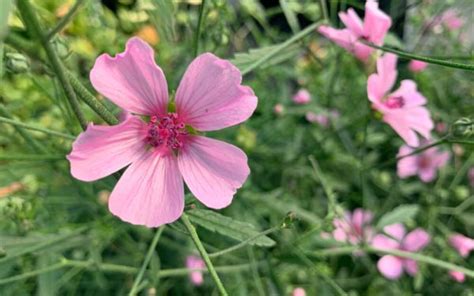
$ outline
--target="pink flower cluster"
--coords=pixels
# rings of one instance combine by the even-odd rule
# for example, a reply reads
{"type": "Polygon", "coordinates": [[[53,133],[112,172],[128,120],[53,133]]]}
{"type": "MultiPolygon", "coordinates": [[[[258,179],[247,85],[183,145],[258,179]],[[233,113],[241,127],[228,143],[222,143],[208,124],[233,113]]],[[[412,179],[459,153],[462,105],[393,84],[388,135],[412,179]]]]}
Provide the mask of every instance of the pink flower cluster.
{"type": "MultiPolygon", "coordinates": [[[[186,258],[186,267],[189,269],[203,269],[207,266],[205,266],[205,262],[199,257],[197,256],[191,255],[186,258]]],[[[194,270],[190,272],[189,277],[190,280],[192,284],[196,286],[200,286],[204,282],[203,273],[202,271],[200,271],[194,270]]]]}

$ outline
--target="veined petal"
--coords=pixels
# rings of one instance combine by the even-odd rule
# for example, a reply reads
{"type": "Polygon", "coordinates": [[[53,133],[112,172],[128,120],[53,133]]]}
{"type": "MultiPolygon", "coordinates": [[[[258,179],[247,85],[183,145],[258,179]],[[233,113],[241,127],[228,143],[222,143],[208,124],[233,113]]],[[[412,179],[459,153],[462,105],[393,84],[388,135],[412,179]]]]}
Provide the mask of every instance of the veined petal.
{"type": "Polygon", "coordinates": [[[80,134],[73,144],[71,153],[67,157],[71,166],[71,174],[77,179],[84,181],[93,181],[109,175],[128,165],[143,154],[145,150],[146,125],[140,118],[133,116],[129,116],[126,120],[119,124],[114,126],[96,126],[89,124],[86,130],[80,134]]]}
{"type": "Polygon", "coordinates": [[[200,131],[211,131],[220,129],[238,124],[248,119],[257,107],[257,98],[254,94],[251,88],[241,85],[242,76],[239,70],[229,62],[219,58],[210,53],[206,53],[199,56],[190,64],[183,77],[176,93],[176,108],[181,120],[187,124],[200,131]]]}
{"type": "Polygon", "coordinates": [[[195,197],[208,207],[218,209],[228,206],[231,202],[236,190],[242,186],[250,172],[247,162],[247,157],[243,151],[236,147],[221,141],[199,136],[189,136],[178,155],[178,163],[179,169],[188,187],[195,197]]]}
{"type": "Polygon", "coordinates": [[[98,57],[90,74],[91,83],[97,91],[109,99],[124,110],[142,115],[162,115],[166,113],[168,100],[168,86],[164,75],[161,69],[155,64],[153,49],[146,43],[137,37],[132,37],[127,43],[125,52],[118,54],[114,57],[104,54],[98,57]]]}
{"type": "Polygon", "coordinates": [[[109,199],[109,210],[123,221],[138,225],[144,225],[148,227],[157,227],[161,225],[173,222],[181,216],[184,208],[184,192],[183,181],[178,168],[176,159],[171,153],[167,154],[161,154],[157,151],[149,151],[129,166],[116,185],[109,199]]]}

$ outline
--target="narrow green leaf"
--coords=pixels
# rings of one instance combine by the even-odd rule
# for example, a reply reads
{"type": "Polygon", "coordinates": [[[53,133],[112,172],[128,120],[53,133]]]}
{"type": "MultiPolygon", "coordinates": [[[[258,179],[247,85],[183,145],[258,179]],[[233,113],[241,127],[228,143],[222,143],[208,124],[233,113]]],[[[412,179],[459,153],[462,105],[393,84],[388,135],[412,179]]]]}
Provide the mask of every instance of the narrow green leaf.
{"type": "Polygon", "coordinates": [[[13,5],[12,6],[13,2],[12,0],[1,0],[0,3],[0,42],[5,37],[7,32],[8,26],[8,19],[10,11],[13,5]]]}
{"type": "Polygon", "coordinates": [[[401,223],[406,221],[415,217],[419,210],[419,205],[401,205],[396,208],[390,212],[387,213],[380,218],[378,223],[377,226],[378,229],[381,229],[386,226],[389,225],[397,223],[401,223]]]}
{"type": "MultiPolygon", "coordinates": [[[[257,236],[259,233],[254,226],[248,223],[235,220],[231,218],[209,210],[195,209],[188,212],[190,219],[195,223],[207,229],[240,241],[243,241],[249,238],[257,236]]],[[[248,244],[260,246],[273,246],[275,242],[267,236],[261,236],[251,241],[248,244]]]]}

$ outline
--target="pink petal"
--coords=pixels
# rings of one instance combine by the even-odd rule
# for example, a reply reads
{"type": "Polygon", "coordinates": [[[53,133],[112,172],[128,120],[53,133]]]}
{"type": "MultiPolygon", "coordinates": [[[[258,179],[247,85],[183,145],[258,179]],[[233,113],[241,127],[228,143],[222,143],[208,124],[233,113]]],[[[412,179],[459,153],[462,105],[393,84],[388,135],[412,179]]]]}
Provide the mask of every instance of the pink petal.
{"type": "Polygon", "coordinates": [[[333,231],[333,236],[336,241],[345,242],[349,239],[348,238],[346,233],[342,228],[338,228],[334,230],[333,231]]]}
{"type": "Polygon", "coordinates": [[[409,146],[416,147],[420,145],[420,141],[415,131],[419,132],[424,137],[429,140],[431,132],[434,126],[429,113],[425,107],[414,107],[409,109],[393,109],[388,111],[384,114],[383,121],[390,125],[409,146]]]}
{"type": "Polygon", "coordinates": [[[354,210],[352,217],[352,223],[353,227],[362,231],[365,226],[369,223],[370,223],[373,217],[372,213],[369,211],[365,211],[360,208],[358,208],[354,210]]]}
{"type": "MultiPolygon", "coordinates": [[[[410,176],[416,175],[418,170],[418,165],[417,156],[408,156],[410,157],[405,157],[399,160],[397,164],[397,173],[400,178],[406,178],[410,176]]],[[[398,157],[410,154],[414,150],[408,146],[404,145],[402,146],[401,146],[397,155],[397,157],[398,157]]]]}
{"type": "Polygon", "coordinates": [[[378,234],[373,237],[371,244],[374,248],[387,250],[388,249],[397,249],[400,247],[400,243],[393,239],[388,237],[388,236],[382,234],[378,234]]]}
{"type": "Polygon", "coordinates": [[[474,239],[472,239],[463,235],[457,233],[455,234],[454,234],[449,237],[449,241],[450,245],[456,249],[459,254],[463,257],[467,257],[472,250],[474,250],[474,239]]]}
{"type": "Polygon", "coordinates": [[[300,89],[292,98],[293,102],[297,104],[306,104],[310,102],[311,100],[311,95],[308,90],[304,89],[300,89]]]}
{"type": "Polygon", "coordinates": [[[444,167],[448,162],[450,158],[450,153],[447,151],[439,153],[435,156],[434,162],[435,166],[439,168],[444,167]]]}
{"type": "Polygon", "coordinates": [[[326,26],[321,26],[318,28],[318,32],[334,42],[347,50],[352,52],[353,48],[353,43],[354,43],[356,39],[353,35],[353,33],[347,29],[336,29],[326,26]]]}
{"type": "MultiPolygon", "coordinates": [[[[205,263],[200,257],[194,256],[191,255],[186,258],[186,267],[190,269],[204,269],[205,267],[205,263]]],[[[204,280],[202,271],[192,271],[190,274],[190,279],[192,283],[196,286],[201,286],[204,280]]]]}
{"type": "Polygon", "coordinates": [[[411,80],[402,80],[400,86],[396,91],[391,94],[391,96],[396,97],[402,97],[404,100],[404,108],[414,107],[423,105],[427,103],[427,99],[423,95],[417,91],[417,86],[415,82],[411,80]]]}
{"type": "Polygon", "coordinates": [[[115,215],[124,221],[134,224],[155,227],[176,221],[182,214],[184,207],[184,190],[182,178],[179,172],[176,159],[172,154],[164,155],[160,155],[156,149],[145,154],[139,159],[131,164],[127,169],[116,185],[109,199],[109,210],[115,215]]]}
{"type": "Polygon", "coordinates": [[[460,283],[463,283],[465,281],[465,277],[464,273],[456,271],[449,271],[450,276],[456,281],[460,283]]]}
{"type": "Polygon", "coordinates": [[[427,167],[429,168],[423,168],[419,170],[418,174],[421,180],[426,183],[433,181],[436,178],[437,174],[436,168],[432,167],[427,167]]]}
{"type": "Polygon", "coordinates": [[[402,247],[403,249],[411,252],[415,252],[419,251],[424,248],[428,245],[431,239],[430,235],[424,230],[420,228],[418,228],[414,230],[407,234],[402,243],[402,247]]]}
{"type": "Polygon", "coordinates": [[[377,266],[378,270],[382,273],[382,275],[388,279],[393,280],[397,279],[401,276],[403,271],[402,267],[402,263],[401,259],[391,255],[385,255],[378,261],[377,266]]]}
{"type": "Polygon", "coordinates": [[[396,224],[389,225],[384,227],[384,232],[394,238],[400,242],[401,242],[405,235],[406,231],[404,226],[403,225],[403,224],[398,223],[396,224]]]}
{"type": "Polygon", "coordinates": [[[368,0],[365,6],[364,29],[364,35],[367,36],[369,41],[374,43],[378,45],[382,45],[385,37],[392,23],[391,18],[378,8],[378,3],[375,1],[368,0]]]}
{"type": "Polygon", "coordinates": [[[395,83],[398,74],[397,67],[397,56],[393,54],[389,53],[385,53],[384,55],[377,60],[377,73],[380,78],[378,82],[380,83],[379,87],[381,95],[387,94],[393,87],[395,83]]]}
{"type": "Polygon", "coordinates": [[[231,202],[236,190],[241,187],[247,178],[250,172],[247,162],[247,157],[243,151],[236,147],[221,141],[199,136],[189,136],[180,152],[178,156],[178,161],[179,169],[187,185],[194,196],[207,206],[211,208],[219,209],[228,206],[231,202]]]}
{"type": "Polygon", "coordinates": [[[354,33],[354,35],[358,36],[362,36],[363,34],[363,26],[362,21],[352,8],[349,8],[347,12],[348,13],[343,12],[339,12],[339,17],[348,29],[354,33]]]}
{"type": "Polygon", "coordinates": [[[414,276],[415,276],[418,271],[418,266],[416,261],[415,260],[407,259],[403,259],[403,266],[405,270],[409,275],[414,276]]]}
{"type": "Polygon", "coordinates": [[[93,181],[109,175],[121,169],[140,157],[145,151],[146,124],[142,120],[134,116],[128,117],[124,122],[114,126],[96,126],[89,124],[86,130],[80,134],[73,144],[71,153],[67,157],[71,166],[71,174],[77,179],[84,181],[93,181]]]}
{"type": "Polygon", "coordinates": [[[257,107],[257,98],[249,87],[243,86],[241,84],[242,77],[240,71],[228,61],[220,59],[212,54],[206,53],[197,57],[189,66],[181,81],[176,94],[176,104],[177,112],[182,120],[196,129],[202,131],[211,131],[220,129],[238,124],[248,119],[257,107]]]}
{"type": "Polygon", "coordinates": [[[91,83],[97,91],[109,99],[124,110],[143,115],[162,115],[166,113],[168,100],[168,89],[166,80],[162,71],[155,63],[153,49],[146,43],[137,37],[132,37],[127,43],[125,52],[118,54],[114,57],[104,54],[98,57],[90,74],[91,83]]]}
{"type": "Polygon", "coordinates": [[[292,293],[292,296],[306,296],[306,292],[303,288],[299,287],[297,288],[295,288],[292,293]]]}
{"type": "Polygon", "coordinates": [[[417,73],[423,71],[428,65],[428,63],[416,60],[411,60],[408,66],[409,70],[415,73],[417,73]]]}

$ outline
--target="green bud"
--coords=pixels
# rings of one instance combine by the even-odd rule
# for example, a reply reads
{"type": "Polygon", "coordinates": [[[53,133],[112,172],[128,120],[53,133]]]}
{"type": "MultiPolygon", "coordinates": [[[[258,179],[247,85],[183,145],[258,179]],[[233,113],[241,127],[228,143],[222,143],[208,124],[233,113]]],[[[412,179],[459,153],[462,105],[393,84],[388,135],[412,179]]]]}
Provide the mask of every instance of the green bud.
{"type": "Polygon", "coordinates": [[[65,41],[61,38],[55,38],[52,42],[52,44],[55,49],[55,50],[60,58],[66,58],[69,54],[70,52],[68,46],[67,46],[65,41]]]}
{"type": "Polygon", "coordinates": [[[5,57],[6,57],[5,65],[8,70],[13,73],[17,74],[27,72],[29,68],[30,67],[28,58],[23,55],[19,53],[6,53],[5,57]]]}
{"type": "Polygon", "coordinates": [[[454,123],[451,128],[451,133],[453,136],[467,138],[474,136],[474,122],[469,118],[461,118],[454,123]]]}

